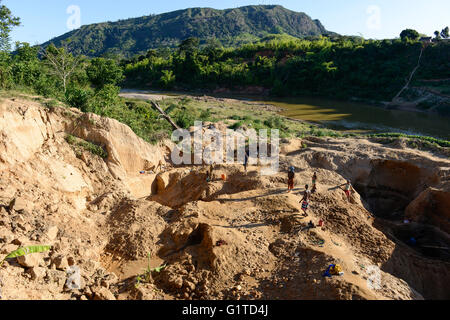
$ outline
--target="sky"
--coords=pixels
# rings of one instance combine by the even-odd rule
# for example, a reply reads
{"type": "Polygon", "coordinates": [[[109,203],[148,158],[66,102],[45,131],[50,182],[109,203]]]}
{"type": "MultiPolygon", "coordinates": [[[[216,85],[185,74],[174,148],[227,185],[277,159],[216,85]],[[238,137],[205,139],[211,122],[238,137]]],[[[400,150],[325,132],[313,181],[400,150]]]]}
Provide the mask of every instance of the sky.
{"type": "Polygon", "coordinates": [[[11,35],[13,42],[18,41],[39,44],[77,28],[81,25],[129,18],[152,14],[157,14],[192,7],[210,7],[218,9],[234,8],[247,5],[266,4],[278,4],[295,11],[304,12],[314,19],[319,19],[327,29],[344,35],[359,35],[369,39],[382,39],[399,37],[400,32],[406,28],[413,28],[420,32],[431,36],[435,30],[442,29],[450,24],[450,1],[446,0],[299,0],[258,0],[254,1],[234,0],[207,1],[199,0],[100,0],[0,0],[2,4],[10,8],[14,15],[21,18],[22,26],[15,28],[11,35]]]}

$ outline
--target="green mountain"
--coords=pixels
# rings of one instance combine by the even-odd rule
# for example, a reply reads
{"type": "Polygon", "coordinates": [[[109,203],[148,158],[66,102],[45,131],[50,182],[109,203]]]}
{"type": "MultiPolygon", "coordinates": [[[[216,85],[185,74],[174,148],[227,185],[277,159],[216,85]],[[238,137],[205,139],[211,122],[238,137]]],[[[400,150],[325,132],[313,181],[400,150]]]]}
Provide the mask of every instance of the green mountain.
{"type": "Polygon", "coordinates": [[[96,24],[87,25],[46,42],[41,47],[45,47],[52,43],[58,46],[63,42],[69,42],[69,49],[76,54],[83,54],[91,57],[112,54],[116,54],[127,57],[143,53],[150,49],[162,47],[174,47],[187,37],[198,37],[204,44],[208,39],[215,38],[221,41],[223,45],[228,46],[254,41],[269,34],[275,34],[284,33],[296,37],[316,36],[335,33],[328,32],[319,20],[314,20],[304,13],[295,12],[278,5],[257,5],[224,10],[218,10],[210,8],[191,8],[162,14],[96,24]]]}

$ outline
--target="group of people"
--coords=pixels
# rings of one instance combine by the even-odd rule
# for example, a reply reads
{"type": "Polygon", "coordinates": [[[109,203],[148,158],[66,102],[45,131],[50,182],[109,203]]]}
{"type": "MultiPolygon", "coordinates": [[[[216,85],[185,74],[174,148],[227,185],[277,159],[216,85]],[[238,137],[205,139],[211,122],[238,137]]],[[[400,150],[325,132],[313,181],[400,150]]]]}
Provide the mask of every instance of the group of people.
{"type": "MultiPolygon", "coordinates": [[[[301,208],[304,213],[304,217],[308,216],[307,212],[309,208],[310,204],[311,195],[317,192],[317,183],[318,179],[317,172],[314,172],[312,179],[312,186],[311,190],[309,184],[305,185],[305,191],[303,192],[303,196],[299,203],[301,203],[301,208]]],[[[341,190],[343,190],[349,202],[351,202],[352,194],[354,191],[350,180],[347,180],[345,184],[338,186],[341,190]]],[[[295,167],[290,167],[288,171],[288,194],[294,190],[295,180],[295,167]]],[[[206,175],[206,182],[212,182],[213,176],[214,167],[214,163],[209,166],[206,175]]],[[[249,160],[248,154],[246,151],[244,163],[244,167],[245,173],[247,173],[249,160]]]]}
{"type": "MultiPolygon", "coordinates": [[[[301,207],[305,217],[308,217],[307,210],[309,209],[310,203],[311,194],[317,192],[317,182],[318,178],[317,176],[317,172],[314,172],[312,179],[312,187],[310,191],[310,185],[305,185],[305,191],[303,192],[303,196],[299,203],[303,206],[301,207]]],[[[294,190],[295,178],[295,167],[290,167],[288,171],[288,194],[294,190]]],[[[351,202],[351,196],[354,191],[350,180],[347,180],[345,184],[344,184],[337,187],[343,190],[349,202],[351,202]]]]}

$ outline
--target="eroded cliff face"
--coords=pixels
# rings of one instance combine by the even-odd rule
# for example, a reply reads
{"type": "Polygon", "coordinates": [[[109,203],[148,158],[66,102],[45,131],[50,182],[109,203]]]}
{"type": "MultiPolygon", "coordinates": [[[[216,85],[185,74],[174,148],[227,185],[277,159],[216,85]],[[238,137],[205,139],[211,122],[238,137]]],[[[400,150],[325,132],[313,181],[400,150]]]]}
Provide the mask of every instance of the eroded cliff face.
{"type": "Polygon", "coordinates": [[[153,146],[146,143],[132,132],[130,128],[114,120],[84,114],[75,109],[55,108],[51,110],[31,101],[19,99],[9,99],[0,101],[0,208],[1,212],[0,237],[2,254],[6,254],[21,246],[36,244],[53,244],[52,256],[43,255],[32,264],[23,269],[8,268],[5,272],[20,273],[39,279],[16,287],[14,283],[23,280],[21,276],[3,288],[3,296],[8,298],[41,299],[66,299],[70,297],[63,289],[66,279],[65,268],[66,262],[54,269],[54,256],[69,255],[71,263],[87,267],[83,270],[87,275],[100,264],[100,255],[107,240],[102,222],[124,199],[145,197],[151,194],[151,187],[156,175],[141,175],[140,170],[151,170],[161,161],[165,165],[163,146],[153,146]],[[102,146],[108,152],[108,157],[104,159],[78,147],[69,144],[66,140],[68,134],[102,146]],[[41,283],[53,285],[51,277],[57,277],[57,286],[44,295],[34,286],[41,283]]]}
{"type": "Polygon", "coordinates": [[[294,139],[281,145],[280,173],[270,176],[261,176],[259,167],[251,166],[247,175],[240,165],[216,165],[211,182],[206,182],[206,166],[173,167],[168,160],[171,144],[149,145],[139,138],[126,126],[116,121],[64,108],[47,109],[36,103],[16,99],[1,101],[0,106],[0,237],[1,254],[6,254],[22,246],[34,244],[51,244],[53,249],[47,253],[31,255],[24,259],[8,259],[0,270],[2,299],[324,299],[396,299],[449,298],[450,265],[446,250],[428,247],[448,248],[448,207],[450,160],[424,152],[384,145],[362,139],[309,139],[305,150],[302,141],[294,139]],[[318,174],[318,190],[313,194],[308,218],[301,217],[299,204],[305,184],[310,184],[314,171],[318,174]],[[66,140],[67,134],[102,146],[109,155],[104,159],[69,144],[66,140]],[[80,267],[81,285],[78,290],[69,290],[67,268],[71,266],[80,267]],[[297,169],[296,188],[293,193],[286,193],[286,171],[291,165],[297,169]],[[344,268],[344,276],[324,279],[323,273],[330,263],[338,263],[344,268]],[[381,287],[375,290],[368,286],[370,266],[380,267],[381,287]],[[349,203],[339,187],[349,178],[357,190],[349,203]],[[151,268],[166,264],[165,268],[137,279],[148,266],[148,254],[151,268]],[[164,171],[150,173],[162,161],[164,171]],[[417,237],[417,247],[407,244],[411,237],[417,237]],[[403,224],[405,216],[413,222],[407,225],[403,224]],[[308,228],[310,221],[317,227],[308,228]]]}

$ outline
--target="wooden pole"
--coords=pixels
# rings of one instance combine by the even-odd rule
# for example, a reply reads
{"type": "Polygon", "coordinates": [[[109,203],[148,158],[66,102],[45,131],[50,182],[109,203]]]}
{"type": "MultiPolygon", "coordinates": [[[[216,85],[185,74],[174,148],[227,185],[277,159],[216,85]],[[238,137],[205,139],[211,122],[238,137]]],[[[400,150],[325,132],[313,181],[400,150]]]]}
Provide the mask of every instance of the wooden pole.
{"type": "Polygon", "coordinates": [[[175,130],[181,129],[176,125],[176,124],[171,118],[168,114],[166,114],[156,102],[152,101],[150,101],[153,107],[169,122],[174,129],[175,130]]]}

